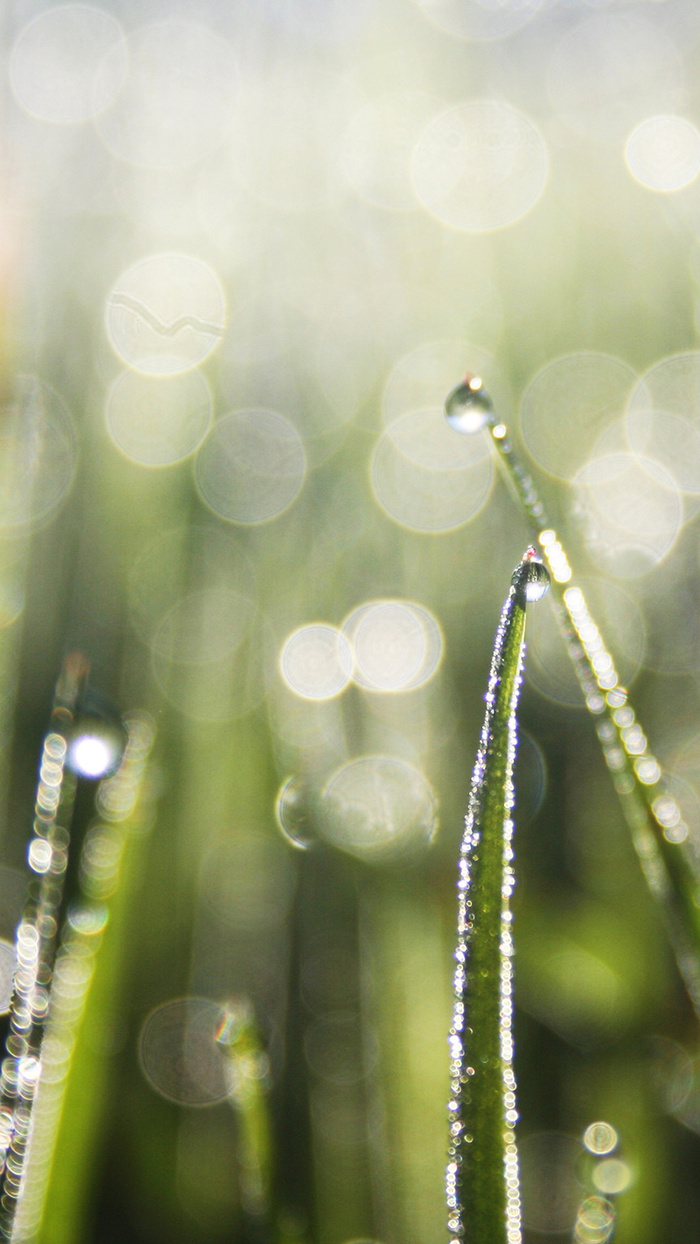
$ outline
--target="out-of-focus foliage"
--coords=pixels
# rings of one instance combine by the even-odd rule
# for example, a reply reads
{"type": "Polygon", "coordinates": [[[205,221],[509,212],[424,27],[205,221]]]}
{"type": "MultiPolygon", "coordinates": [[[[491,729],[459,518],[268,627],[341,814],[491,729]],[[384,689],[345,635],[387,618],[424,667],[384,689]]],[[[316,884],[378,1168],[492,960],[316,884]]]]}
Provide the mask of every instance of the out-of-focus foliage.
{"type": "MultiPolygon", "coordinates": [[[[225,1241],[426,1244],[442,1229],[455,869],[495,619],[527,534],[481,435],[456,438],[441,414],[444,396],[466,370],[480,374],[538,480],[683,811],[684,840],[695,858],[700,840],[699,690],[700,355],[696,319],[700,273],[700,15],[695,0],[591,4],[578,0],[286,0],[45,6],[37,1],[4,8],[0,186],[1,413],[0,432],[0,936],[9,943],[21,907],[39,751],[63,654],[79,649],[91,660],[91,683],[125,709],[147,711],[158,728],[149,796],[158,811],[141,841],[93,1007],[70,1077],[86,1143],[58,1154],[60,1178],[75,1189],[72,1244],[218,1244],[225,1241]],[[233,1091],[210,1052],[237,1007],[251,1014],[260,1051],[233,1091]],[[246,1073],[272,1113],[272,1193],[262,1209],[252,1110],[241,1106],[246,1073]]],[[[546,603],[532,611],[518,769],[515,918],[516,1043],[526,1236],[604,1240],[614,1206],[618,1244],[675,1244],[697,1230],[700,1081],[694,1023],[546,603]]],[[[93,784],[78,789],[76,835],[92,821],[93,784]]]]}

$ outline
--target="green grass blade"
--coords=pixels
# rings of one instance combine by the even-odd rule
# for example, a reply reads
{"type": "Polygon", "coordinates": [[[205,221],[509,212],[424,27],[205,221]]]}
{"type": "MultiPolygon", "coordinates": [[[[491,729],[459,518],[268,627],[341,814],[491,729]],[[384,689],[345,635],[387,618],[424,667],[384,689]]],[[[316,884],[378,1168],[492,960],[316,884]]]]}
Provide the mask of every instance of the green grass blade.
{"type": "Polygon", "coordinates": [[[86,1216],[100,1124],[110,1096],[109,1017],[117,1013],[133,901],[140,874],[141,857],[153,811],[153,791],[148,789],[147,765],[154,733],[150,719],[135,715],[128,720],[129,742],[120,770],[101,784],[97,801],[113,848],[107,852],[81,852],[81,901],[73,905],[63,929],[52,989],[51,1011],[42,1046],[42,1072],[33,1113],[33,1123],[20,1200],[12,1237],[42,1244],[78,1244],[89,1231],[86,1216]]]}
{"type": "Polygon", "coordinates": [[[659,907],[678,967],[696,1015],[700,1018],[700,879],[686,847],[688,832],[680,808],[649,745],[599,627],[594,622],[581,587],[575,583],[568,555],[547,515],[533,479],[515,452],[507,426],[496,418],[490,399],[479,379],[468,375],[448,396],[445,407],[449,423],[459,431],[469,433],[486,428],[510,488],[529,525],[553,580],[552,596],[557,618],[587,706],[596,721],[597,733],[647,884],[659,907]]]}
{"type": "Polygon", "coordinates": [[[269,1102],[269,1064],[258,1033],[252,1006],[247,998],[239,998],[228,1003],[217,1040],[227,1060],[228,1069],[229,1099],[238,1119],[241,1196],[243,1208],[252,1220],[269,1228],[273,1189],[273,1149],[272,1126],[269,1102]]]}
{"type": "Polygon", "coordinates": [[[528,550],[513,576],[495,638],[480,745],[474,769],[460,858],[458,889],[459,900],[453,1024],[450,1033],[452,1098],[449,1104],[450,1145],[447,1178],[448,1228],[456,1244],[463,1240],[480,1244],[517,1244],[521,1240],[517,1153],[514,1129],[516,1117],[511,1024],[512,1006],[512,945],[509,898],[513,886],[512,853],[513,766],[516,746],[516,711],[523,665],[526,600],[545,594],[548,577],[541,563],[533,562],[534,550],[528,550]]]}

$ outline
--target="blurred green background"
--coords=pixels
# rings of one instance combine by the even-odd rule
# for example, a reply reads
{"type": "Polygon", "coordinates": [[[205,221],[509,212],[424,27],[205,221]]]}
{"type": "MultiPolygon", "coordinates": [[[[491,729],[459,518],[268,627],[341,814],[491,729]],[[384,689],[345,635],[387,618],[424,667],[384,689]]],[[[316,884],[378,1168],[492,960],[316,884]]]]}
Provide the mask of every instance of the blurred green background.
{"type": "MultiPolygon", "coordinates": [[[[117,891],[113,938],[71,1074],[74,1147],[58,1148],[54,1171],[69,1193],[40,1238],[68,1244],[218,1244],[223,1241],[418,1244],[441,1239],[455,868],[497,613],[529,535],[480,435],[462,438],[445,425],[441,403],[466,369],[481,374],[544,494],[684,815],[690,856],[700,853],[700,562],[700,355],[696,322],[700,279],[700,13],[695,0],[255,0],[47,5],[28,0],[4,5],[0,193],[0,294],[3,314],[0,536],[1,935],[10,939],[21,901],[39,751],[62,656],[80,649],[92,662],[91,684],[126,709],[150,713],[157,733],[141,831],[117,891]],[[197,1070],[197,1029],[248,1001],[264,1052],[258,1078],[272,1115],[273,1174],[266,1219],[252,1186],[244,1114],[197,1070]]],[[[639,1244],[700,1241],[700,1087],[696,1028],[546,602],[531,614],[518,765],[515,1024],[526,1240],[571,1239],[582,1200],[601,1197],[600,1213],[575,1238],[600,1241],[639,1244]],[[585,1129],[604,1120],[620,1138],[611,1158],[583,1144],[585,1129]]],[[[93,788],[78,796],[76,835],[91,821],[93,788]]]]}

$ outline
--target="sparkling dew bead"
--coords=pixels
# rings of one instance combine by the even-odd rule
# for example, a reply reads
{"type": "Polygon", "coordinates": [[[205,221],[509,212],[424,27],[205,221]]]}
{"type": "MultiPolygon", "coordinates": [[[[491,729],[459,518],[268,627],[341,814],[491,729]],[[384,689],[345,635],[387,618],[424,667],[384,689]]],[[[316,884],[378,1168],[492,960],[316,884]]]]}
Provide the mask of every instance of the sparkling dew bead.
{"type": "Polygon", "coordinates": [[[548,592],[551,582],[549,571],[542,562],[536,559],[536,550],[531,546],[526,552],[521,563],[516,569],[513,575],[512,582],[514,586],[523,592],[526,601],[535,602],[541,599],[548,592]]]}
{"type": "Polygon", "coordinates": [[[525,585],[525,595],[527,600],[531,602],[538,601],[548,592],[551,580],[549,572],[542,562],[536,561],[532,561],[529,566],[528,575],[525,585]]]}
{"type": "Polygon", "coordinates": [[[481,378],[468,373],[460,383],[449,393],[445,403],[445,412],[447,420],[454,429],[465,434],[473,434],[481,430],[493,419],[493,405],[490,397],[485,389],[481,378]]]}

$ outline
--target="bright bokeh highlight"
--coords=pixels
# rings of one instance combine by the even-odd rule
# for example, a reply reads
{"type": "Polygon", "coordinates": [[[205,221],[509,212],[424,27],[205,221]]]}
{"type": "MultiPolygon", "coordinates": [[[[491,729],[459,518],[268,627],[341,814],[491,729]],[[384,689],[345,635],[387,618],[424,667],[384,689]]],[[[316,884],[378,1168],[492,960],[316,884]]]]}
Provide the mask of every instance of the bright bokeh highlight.
{"type": "Polygon", "coordinates": [[[432,840],[437,828],[437,811],[435,795],[425,776],[411,764],[396,757],[386,756],[366,756],[351,761],[333,774],[322,789],[320,828],[325,838],[344,851],[370,861],[409,857],[424,850],[432,840]]]}
{"type": "Polygon", "coordinates": [[[573,515],[579,524],[588,550],[601,569],[622,578],[636,578],[647,573],[667,555],[679,534],[683,521],[682,497],[675,479],[658,461],[628,453],[616,453],[591,459],[578,473],[573,482],[573,515]]]}
{"type": "Polygon", "coordinates": [[[583,1136],[583,1143],[590,1152],[598,1156],[610,1154],[618,1145],[619,1137],[615,1128],[610,1124],[604,1121],[591,1123],[586,1129],[583,1136]]]}
{"type": "MultiPolygon", "coordinates": [[[[611,579],[585,576],[579,580],[589,607],[612,651],[619,674],[626,687],[631,684],[643,665],[646,651],[646,627],[643,613],[630,592],[611,579]]],[[[528,617],[528,658],[525,677],[541,694],[563,705],[583,705],[583,695],[555,617],[551,610],[545,608],[531,611],[528,617]]],[[[574,611],[579,607],[580,588],[567,589],[567,602],[574,611]]],[[[596,636],[592,634],[587,637],[589,643],[594,643],[596,636]]]]}
{"type": "Polygon", "coordinates": [[[238,410],[219,419],[200,450],[196,460],[195,477],[201,500],[220,518],[245,525],[263,523],[279,517],[293,504],[302,489],[306,474],[306,458],[301,438],[292,422],[283,415],[265,409],[238,410]]]}
{"type": "Polygon", "coordinates": [[[440,661],[443,644],[442,634],[436,619],[427,609],[410,601],[396,600],[380,600],[361,605],[344,620],[342,628],[355,658],[354,679],[357,684],[371,691],[395,692],[411,690],[424,684],[435,674],[440,661]]]}
{"type": "Polygon", "coordinates": [[[340,693],[349,683],[352,673],[353,663],[351,647],[346,637],[336,628],[326,624],[313,624],[301,627],[288,637],[283,646],[280,658],[280,670],[287,685],[299,696],[314,700],[328,699],[340,693]]]}
{"type": "Polygon", "coordinates": [[[626,402],[636,379],[634,370],[622,360],[601,353],[581,352],[564,356],[549,363],[531,379],[522,398],[520,421],[523,438],[527,448],[539,467],[560,478],[570,480],[583,465],[594,449],[597,437],[624,411],[626,402]]]}
{"type": "Polygon", "coordinates": [[[313,846],[316,838],[312,823],[312,806],[311,793],[308,785],[302,777],[294,776],[286,780],[279,789],[275,805],[275,814],[278,827],[287,842],[298,850],[306,850],[313,846]]]}
{"type": "Polygon", "coordinates": [[[116,354],[127,365],[151,376],[172,376],[201,364],[217,346],[223,334],[226,314],[224,293],[217,276],[202,260],[183,254],[165,253],[150,256],[135,263],[120,276],[107,298],[106,313],[107,335],[116,354]]]}
{"type": "Polygon", "coordinates": [[[170,466],[190,456],[204,440],[213,418],[212,394],[200,372],[194,371],[174,376],[149,377],[126,369],[112,384],[106,401],[105,416],[108,431],[116,447],[129,459],[139,465],[150,467],[170,466]]]}
{"type": "Polygon", "coordinates": [[[84,4],[56,5],[40,13],[22,29],[13,47],[10,60],[10,81],[17,100],[30,114],[39,120],[60,125],[77,125],[89,121],[112,103],[123,83],[127,70],[126,44],[121,27],[114,17],[102,9],[84,4]]]}
{"type": "Polygon", "coordinates": [[[167,1002],[153,1010],[143,1022],[138,1041],[139,1058],[142,1072],[151,1087],[164,1097],[181,1105],[196,1106],[212,1105],[228,1096],[225,1057],[216,1039],[224,1017],[224,1009],[210,999],[199,997],[186,997],[167,1002]]]}
{"type": "Polygon", "coordinates": [[[548,168],[547,149],[539,130],[532,121],[509,104],[485,99],[467,102],[441,112],[426,126],[417,143],[413,159],[413,180],[416,193],[424,206],[444,224],[470,232],[488,232],[512,225],[534,207],[544,190],[548,168]]]}
{"type": "Polygon", "coordinates": [[[661,115],[648,118],[635,127],[629,136],[625,148],[625,158],[630,174],[646,189],[662,193],[670,193],[681,190],[695,180],[700,172],[700,132],[692,122],[678,115],[661,115]]]}
{"type": "Polygon", "coordinates": [[[455,447],[456,440],[445,423],[441,409],[412,411],[393,421],[378,440],[371,460],[370,473],[375,498],[383,510],[400,525],[416,531],[444,532],[463,526],[477,515],[487,500],[493,483],[493,465],[486,442],[479,437],[461,438],[455,447]]]}
{"type": "Polygon", "coordinates": [[[67,497],[73,483],[78,461],[78,439],[73,421],[60,396],[36,376],[15,376],[9,402],[1,412],[0,427],[0,531],[15,533],[40,525],[54,515],[67,497]]]}

